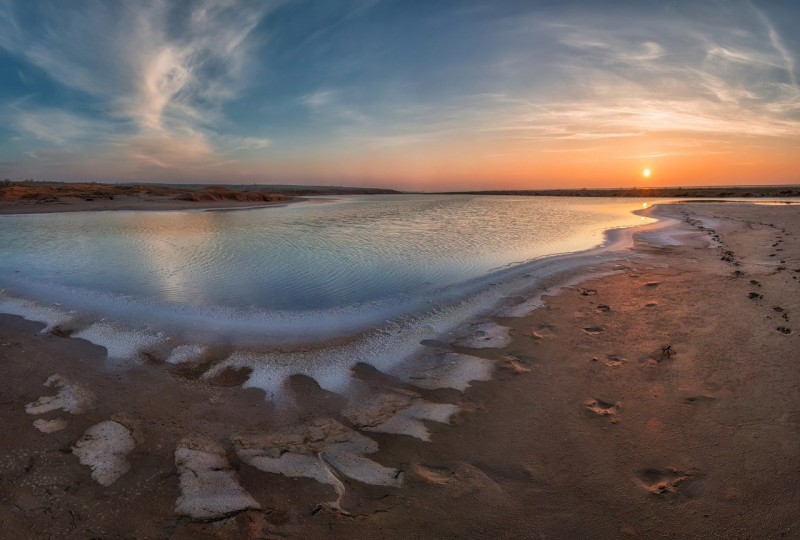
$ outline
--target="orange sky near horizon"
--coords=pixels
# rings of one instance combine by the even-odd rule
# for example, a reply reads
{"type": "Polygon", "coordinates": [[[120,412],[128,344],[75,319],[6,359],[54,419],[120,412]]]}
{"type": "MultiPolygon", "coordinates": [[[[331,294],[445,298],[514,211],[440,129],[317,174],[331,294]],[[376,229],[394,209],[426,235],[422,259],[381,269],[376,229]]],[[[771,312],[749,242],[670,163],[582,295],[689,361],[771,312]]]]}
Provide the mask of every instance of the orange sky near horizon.
{"type": "Polygon", "coordinates": [[[413,190],[432,191],[429,186],[436,185],[434,190],[529,189],[626,187],[666,187],[720,185],[767,185],[800,183],[797,173],[799,148],[779,140],[768,146],[733,140],[700,142],[689,151],[675,150],[669,139],[658,145],[652,136],[621,141],[617,139],[587,148],[572,148],[566,145],[553,144],[544,149],[532,149],[508,144],[499,146],[496,153],[489,151],[485,145],[457,144],[429,147],[409,155],[401,152],[378,152],[358,157],[349,155],[316,158],[320,161],[301,160],[297,163],[273,164],[275,176],[293,178],[313,172],[314,177],[322,181],[348,180],[357,183],[366,180],[371,185],[413,190]],[[643,175],[644,168],[652,170],[649,178],[643,175]]]}

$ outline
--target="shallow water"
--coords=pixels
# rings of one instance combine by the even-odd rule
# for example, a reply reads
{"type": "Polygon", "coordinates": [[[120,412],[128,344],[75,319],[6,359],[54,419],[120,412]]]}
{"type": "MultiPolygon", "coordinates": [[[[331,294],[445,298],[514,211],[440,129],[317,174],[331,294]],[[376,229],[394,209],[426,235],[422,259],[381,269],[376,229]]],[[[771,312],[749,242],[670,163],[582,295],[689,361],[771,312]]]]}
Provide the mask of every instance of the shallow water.
{"type": "Polygon", "coordinates": [[[3,216],[0,220],[0,285],[7,294],[48,304],[59,303],[59,310],[74,310],[87,317],[158,329],[160,325],[173,332],[212,333],[219,336],[240,333],[261,337],[266,342],[293,338],[310,340],[363,329],[400,315],[413,313],[433,303],[457,297],[462,290],[472,292],[507,268],[541,257],[586,249],[602,243],[604,230],[643,223],[631,211],[642,207],[642,201],[618,199],[406,195],[398,196],[358,196],[242,211],[96,212],[3,216]]]}

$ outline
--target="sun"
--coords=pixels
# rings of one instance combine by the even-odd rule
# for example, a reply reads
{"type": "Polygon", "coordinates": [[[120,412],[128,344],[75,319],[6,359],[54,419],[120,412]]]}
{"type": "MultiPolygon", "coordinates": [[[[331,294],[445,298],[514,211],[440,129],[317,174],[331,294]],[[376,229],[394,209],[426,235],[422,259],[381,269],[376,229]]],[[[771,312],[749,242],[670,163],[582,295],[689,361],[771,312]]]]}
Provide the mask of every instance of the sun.
{"type": "Polygon", "coordinates": [[[649,168],[645,168],[642,173],[644,178],[649,178],[651,175],[651,171],[649,168]]]}

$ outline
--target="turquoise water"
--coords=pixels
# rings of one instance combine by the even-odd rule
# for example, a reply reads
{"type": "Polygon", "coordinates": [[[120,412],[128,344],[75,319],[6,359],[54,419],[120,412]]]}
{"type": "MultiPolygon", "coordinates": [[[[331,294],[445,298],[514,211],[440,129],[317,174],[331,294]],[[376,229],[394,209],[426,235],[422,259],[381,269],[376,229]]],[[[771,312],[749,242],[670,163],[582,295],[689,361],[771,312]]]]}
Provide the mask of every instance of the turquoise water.
{"type": "Polygon", "coordinates": [[[0,288],[12,295],[90,316],[156,326],[160,322],[172,327],[212,328],[222,334],[246,327],[250,333],[276,334],[323,327],[341,331],[369,326],[370,321],[411,313],[431,303],[457,297],[461,288],[472,290],[515,265],[550,255],[583,250],[602,243],[604,230],[643,223],[632,211],[642,207],[642,201],[617,199],[403,195],[399,196],[358,196],[242,211],[94,212],[0,216],[0,288]]]}

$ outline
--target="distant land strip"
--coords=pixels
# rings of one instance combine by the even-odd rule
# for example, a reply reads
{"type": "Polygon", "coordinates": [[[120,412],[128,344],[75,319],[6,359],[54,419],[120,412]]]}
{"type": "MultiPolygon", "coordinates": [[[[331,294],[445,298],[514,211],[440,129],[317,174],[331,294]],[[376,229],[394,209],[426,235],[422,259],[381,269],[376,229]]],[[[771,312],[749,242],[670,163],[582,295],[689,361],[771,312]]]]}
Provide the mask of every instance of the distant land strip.
{"type": "Polygon", "coordinates": [[[661,198],[754,198],[800,197],[800,185],[784,185],[782,186],[727,186],[705,187],[657,187],[649,188],[643,187],[623,188],[561,189],[529,190],[499,190],[477,191],[447,192],[447,194],[492,195],[545,196],[592,197],[631,197],[640,198],[644,197],[661,198]]]}
{"type": "Polygon", "coordinates": [[[117,184],[87,182],[15,181],[5,180],[0,182],[0,202],[12,203],[17,202],[56,202],[62,199],[81,199],[88,202],[99,200],[112,200],[116,197],[156,197],[181,201],[202,202],[206,201],[265,202],[287,201],[296,196],[358,194],[390,194],[399,192],[388,189],[330,186],[252,185],[153,184],[148,183],[136,184],[123,183],[117,184]]]}
{"type": "MultiPolygon", "coordinates": [[[[0,184],[0,203],[15,204],[57,203],[65,200],[100,201],[114,201],[116,197],[157,199],[200,203],[204,202],[253,203],[289,201],[303,196],[411,194],[420,192],[402,191],[390,189],[365,187],[263,184],[218,185],[190,184],[129,183],[65,182],[25,180],[21,181],[2,180],[0,184]]],[[[607,188],[463,191],[424,193],[431,194],[597,197],[668,198],[783,198],[800,197],[800,185],[782,185],[778,186],[731,186],[607,188]]]]}

